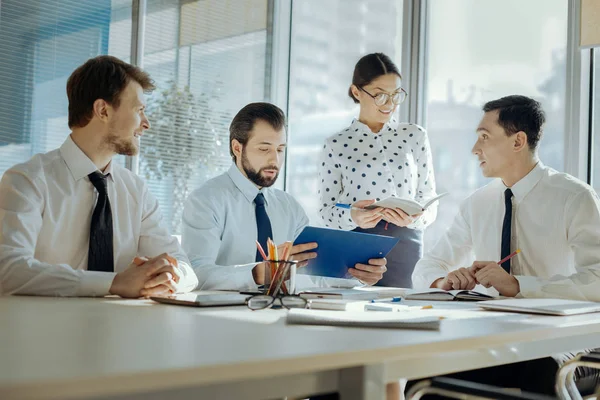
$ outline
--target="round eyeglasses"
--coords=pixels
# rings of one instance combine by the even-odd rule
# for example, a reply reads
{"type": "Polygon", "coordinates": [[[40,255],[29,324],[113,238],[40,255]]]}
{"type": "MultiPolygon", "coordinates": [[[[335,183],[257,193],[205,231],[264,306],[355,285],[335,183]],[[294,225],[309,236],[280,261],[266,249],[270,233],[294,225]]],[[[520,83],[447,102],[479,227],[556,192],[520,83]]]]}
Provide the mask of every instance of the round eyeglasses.
{"type": "Polygon", "coordinates": [[[281,296],[261,295],[255,295],[246,299],[246,304],[250,310],[260,310],[274,307],[278,308],[283,307],[287,309],[291,309],[306,308],[307,302],[305,299],[297,295],[285,295],[281,296]]]}
{"type": "Polygon", "coordinates": [[[408,95],[405,89],[401,88],[393,93],[381,92],[375,95],[373,95],[360,86],[359,89],[373,98],[374,102],[377,106],[381,106],[387,104],[391,100],[394,105],[397,105],[401,103],[406,99],[408,95]]]}

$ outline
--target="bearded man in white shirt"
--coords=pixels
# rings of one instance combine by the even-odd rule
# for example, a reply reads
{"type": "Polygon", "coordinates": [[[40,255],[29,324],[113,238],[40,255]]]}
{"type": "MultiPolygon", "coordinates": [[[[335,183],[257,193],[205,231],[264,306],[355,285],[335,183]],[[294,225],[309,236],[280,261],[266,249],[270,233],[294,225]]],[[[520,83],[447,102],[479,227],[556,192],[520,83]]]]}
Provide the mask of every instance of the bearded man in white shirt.
{"type": "Polygon", "coordinates": [[[132,156],[139,152],[139,137],[151,126],[145,114],[144,92],[154,90],[154,85],[149,75],[140,69],[111,56],[101,56],[91,59],[75,70],[67,81],[68,110],[71,133],[60,148],[45,154],[39,154],[5,172],[0,183],[0,295],[17,294],[53,296],[102,296],[110,294],[133,298],[143,296],[162,295],[193,290],[197,284],[197,279],[176,239],[169,235],[163,224],[157,201],[148,190],[142,179],[112,160],[116,154],[132,156]]]}
{"type": "MultiPolygon", "coordinates": [[[[510,297],[538,298],[542,297],[600,301],[600,202],[596,193],[589,185],[567,174],[558,172],[543,165],[538,157],[537,150],[546,117],[539,102],[524,96],[514,95],[489,102],[483,107],[484,115],[477,129],[477,140],[472,150],[485,177],[498,178],[474,193],[463,202],[453,224],[433,248],[417,263],[412,278],[416,289],[438,288],[445,290],[474,289],[510,297]],[[497,263],[518,249],[522,252],[501,265],[497,263]]],[[[460,378],[503,386],[504,384],[532,391],[553,394],[557,363],[549,358],[459,374],[460,378]]],[[[570,355],[554,356],[560,362],[569,359],[570,355]]]]}

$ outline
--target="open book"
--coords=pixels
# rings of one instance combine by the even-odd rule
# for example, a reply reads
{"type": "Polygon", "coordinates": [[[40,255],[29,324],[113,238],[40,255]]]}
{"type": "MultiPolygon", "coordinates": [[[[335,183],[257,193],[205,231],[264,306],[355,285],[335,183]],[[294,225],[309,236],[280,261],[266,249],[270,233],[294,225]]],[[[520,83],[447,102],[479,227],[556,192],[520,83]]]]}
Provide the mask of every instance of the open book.
{"type": "Polygon", "coordinates": [[[425,203],[421,204],[412,199],[400,198],[392,196],[374,203],[366,208],[371,209],[379,207],[386,208],[400,208],[409,215],[413,215],[421,213],[426,210],[432,205],[436,203],[439,199],[449,194],[446,192],[434,197],[425,203]]]}
{"type": "Polygon", "coordinates": [[[406,294],[405,299],[408,300],[417,300],[440,301],[450,301],[454,300],[471,301],[475,301],[492,300],[494,297],[478,292],[467,290],[454,290],[446,291],[439,289],[432,289],[424,291],[413,291],[406,294]]]}

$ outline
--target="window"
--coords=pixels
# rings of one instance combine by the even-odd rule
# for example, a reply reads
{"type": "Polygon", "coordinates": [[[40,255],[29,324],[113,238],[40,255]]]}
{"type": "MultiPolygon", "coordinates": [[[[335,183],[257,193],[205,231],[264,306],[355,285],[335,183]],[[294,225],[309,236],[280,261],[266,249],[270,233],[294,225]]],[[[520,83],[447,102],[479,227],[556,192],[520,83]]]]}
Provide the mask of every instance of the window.
{"type": "Polygon", "coordinates": [[[293,2],[289,94],[289,125],[290,137],[287,156],[287,190],[303,205],[312,225],[321,225],[321,220],[318,216],[318,159],[326,138],[347,127],[358,113],[358,108],[348,96],[355,64],[363,55],[374,52],[383,52],[392,58],[400,68],[400,51],[403,1],[377,0],[303,0],[293,2]]]}
{"type": "Polygon", "coordinates": [[[591,163],[591,169],[590,180],[592,185],[596,192],[600,194],[600,133],[599,129],[600,125],[600,55],[600,50],[596,48],[592,50],[594,71],[593,76],[593,111],[592,120],[591,118],[593,137],[591,163]]]}
{"type": "Polygon", "coordinates": [[[0,107],[0,174],[15,164],[26,161],[34,154],[46,152],[59,147],[68,135],[68,106],[66,94],[66,80],[73,70],[89,58],[101,54],[114,54],[124,58],[129,58],[131,22],[131,2],[124,0],[84,0],[78,1],[58,0],[50,2],[41,2],[34,0],[3,0],[1,4],[0,23],[0,107]]]}
{"type": "Polygon", "coordinates": [[[232,2],[215,0],[176,2],[163,0],[148,2],[143,65],[157,83],[157,89],[147,100],[148,116],[152,126],[142,138],[139,165],[140,175],[146,179],[152,192],[157,196],[164,216],[170,223],[171,234],[180,234],[181,218],[185,200],[191,192],[207,180],[227,170],[231,163],[228,128],[232,118],[245,104],[268,99],[267,34],[268,0],[248,0],[232,2]]]}
{"type": "Polygon", "coordinates": [[[476,189],[488,182],[482,176],[471,150],[475,140],[475,130],[482,116],[481,108],[485,102],[510,94],[520,94],[533,97],[543,104],[548,120],[539,149],[540,158],[545,164],[558,170],[564,170],[564,134],[567,28],[568,0],[507,0],[500,2],[473,0],[429,0],[428,5],[426,60],[426,127],[429,134],[433,154],[438,192],[451,192],[440,203],[437,221],[426,231],[425,247],[431,246],[451,223],[461,202],[476,189]]]}

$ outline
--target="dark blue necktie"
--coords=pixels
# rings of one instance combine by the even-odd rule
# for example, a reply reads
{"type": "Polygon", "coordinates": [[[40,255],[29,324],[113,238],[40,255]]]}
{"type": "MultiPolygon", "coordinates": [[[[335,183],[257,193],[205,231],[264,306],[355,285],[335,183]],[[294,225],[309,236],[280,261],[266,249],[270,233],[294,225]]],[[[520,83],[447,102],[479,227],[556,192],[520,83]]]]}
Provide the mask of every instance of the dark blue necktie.
{"type": "Polygon", "coordinates": [[[89,244],[88,259],[88,270],[93,271],[114,272],[113,236],[112,213],[107,191],[107,176],[97,171],[87,175],[98,192],[97,202],[93,212],[91,220],[89,244]]]}
{"type": "MultiPolygon", "coordinates": [[[[257,227],[257,239],[260,244],[265,252],[266,253],[268,252],[267,241],[268,239],[273,237],[271,225],[269,217],[266,211],[264,195],[261,193],[259,193],[254,200],[255,204],[255,211],[257,227]]],[[[256,261],[259,262],[264,261],[259,251],[257,249],[256,257],[256,261]]]]}
{"type": "MultiPolygon", "coordinates": [[[[507,256],[511,253],[511,237],[512,231],[511,227],[512,219],[512,198],[513,194],[510,189],[506,189],[504,193],[505,201],[505,213],[502,228],[501,256],[501,260],[507,256]]],[[[511,267],[511,260],[508,260],[501,265],[503,269],[510,273],[511,267]]]]}

